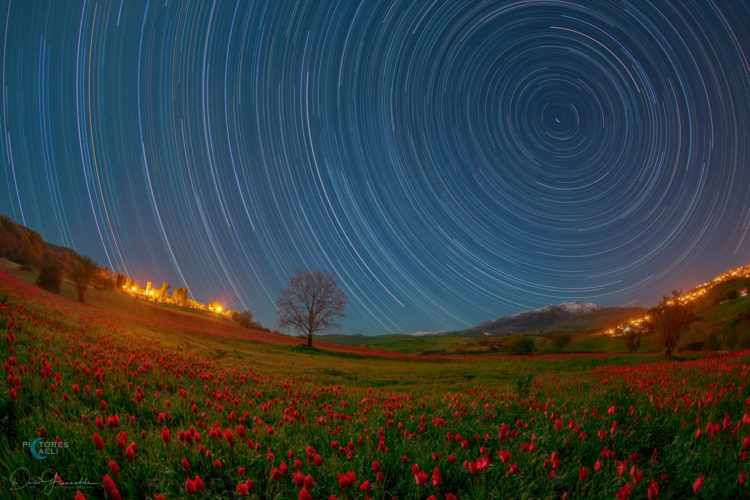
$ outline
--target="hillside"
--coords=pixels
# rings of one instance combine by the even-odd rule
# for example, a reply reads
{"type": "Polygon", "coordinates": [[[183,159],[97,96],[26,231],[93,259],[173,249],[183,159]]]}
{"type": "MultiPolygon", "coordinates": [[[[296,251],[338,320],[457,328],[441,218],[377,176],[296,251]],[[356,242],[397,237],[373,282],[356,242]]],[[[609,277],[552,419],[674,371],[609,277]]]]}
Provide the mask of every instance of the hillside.
{"type": "MultiPolygon", "coordinates": [[[[170,343],[187,353],[199,348],[207,338],[226,346],[235,341],[285,345],[291,347],[302,346],[306,341],[296,337],[239,326],[224,315],[205,311],[188,309],[141,300],[115,290],[90,288],[86,305],[74,302],[76,297],[72,284],[65,282],[60,295],[45,293],[32,284],[36,278],[36,273],[19,267],[11,262],[0,260],[0,279],[6,287],[15,287],[30,296],[44,294],[45,300],[65,310],[85,315],[95,315],[97,323],[109,330],[124,330],[144,338],[158,338],[163,342],[170,343]]],[[[343,346],[316,341],[316,347],[330,351],[352,354],[378,354],[395,357],[396,353],[379,353],[375,350],[343,346]]],[[[227,347],[212,351],[217,357],[232,356],[227,347]]]]}
{"type": "MultiPolygon", "coordinates": [[[[748,352],[720,357],[688,352],[683,363],[665,363],[659,354],[581,354],[530,356],[410,356],[321,343],[309,350],[300,339],[239,328],[217,315],[145,302],[113,290],[93,290],[86,305],[74,301],[74,291],[67,282],[58,296],[34,286],[35,272],[0,260],[0,324],[7,382],[0,392],[0,472],[2,492],[13,488],[15,498],[366,498],[504,498],[523,493],[538,498],[556,498],[567,492],[579,497],[623,495],[622,459],[640,484],[630,486],[640,497],[659,483],[659,499],[687,498],[700,477],[706,498],[740,498],[746,490],[736,479],[745,469],[736,455],[746,431],[744,378],[750,368],[748,352]],[[46,457],[39,461],[28,447],[30,440],[46,457]],[[685,461],[685,446],[704,460],[685,461]],[[49,482],[33,480],[52,470],[49,482]],[[701,436],[687,422],[700,422],[701,436]]],[[[737,309],[738,299],[705,309],[722,318],[719,308],[737,309]]]]}
{"type": "Polygon", "coordinates": [[[6,215],[1,214],[0,219],[0,258],[5,258],[17,263],[39,269],[49,264],[55,264],[65,269],[70,259],[76,253],[71,249],[47,243],[38,233],[13,221],[6,215]]]}

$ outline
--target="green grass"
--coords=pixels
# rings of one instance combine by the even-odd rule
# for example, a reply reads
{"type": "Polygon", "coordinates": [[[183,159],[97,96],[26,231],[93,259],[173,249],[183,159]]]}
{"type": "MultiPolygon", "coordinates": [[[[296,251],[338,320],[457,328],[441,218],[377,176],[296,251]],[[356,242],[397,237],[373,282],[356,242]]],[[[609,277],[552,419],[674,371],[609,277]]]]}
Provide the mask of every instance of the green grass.
{"type": "Polygon", "coordinates": [[[388,334],[374,336],[352,335],[333,335],[319,336],[320,340],[341,345],[366,347],[371,349],[388,351],[409,354],[442,354],[455,352],[464,346],[473,345],[476,340],[470,337],[450,336],[438,336],[432,335],[418,336],[403,334],[388,334]]]}
{"type": "MultiPolygon", "coordinates": [[[[88,477],[97,486],[83,490],[87,498],[104,498],[103,475],[111,474],[122,497],[151,498],[158,492],[169,498],[238,498],[237,486],[251,478],[254,498],[299,498],[300,489],[290,476],[299,458],[299,471],[314,480],[313,498],[364,499],[359,487],[367,479],[374,487],[367,497],[421,499],[455,493],[461,498],[560,498],[566,493],[575,498],[613,498],[639,471],[643,473],[630,498],[647,498],[648,484],[659,482],[659,499],[747,497],[736,477],[750,468],[740,455],[749,428],[743,421],[749,394],[750,352],[726,357],[688,352],[677,362],[656,352],[622,353],[622,339],[592,335],[576,336],[566,350],[611,351],[606,353],[511,357],[382,355],[318,343],[311,350],[300,340],[235,328],[221,319],[146,303],[113,291],[92,291],[85,306],[66,299],[72,291],[65,285],[61,298],[28,285],[33,279],[9,267],[22,281],[0,279],[0,325],[5,334],[0,345],[10,377],[0,392],[0,495],[5,499],[12,471],[24,466],[37,475],[50,466],[68,481],[88,477]],[[37,462],[21,444],[40,433],[71,442],[71,450],[60,459],[37,462]],[[117,440],[120,431],[138,448],[131,461],[117,440]],[[342,491],[337,476],[352,471],[358,478],[353,488],[342,491]],[[197,475],[203,479],[205,491],[189,495],[186,484],[197,475]],[[292,469],[276,483],[270,472],[283,461],[292,469]],[[421,467],[430,480],[419,488],[412,467],[421,467]],[[692,492],[694,479],[705,474],[706,482],[697,495],[692,492]],[[191,431],[201,433],[200,443],[178,439],[191,431]],[[436,466],[442,473],[440,486],[432,486],[431,475],[436,466]],[[104,449],[97,451],[93,441],[94,431],[104,439],[104,449]],[[379,481],[371,466],[375,459],[384,473],[379,481]],[[109,473],[110,458],[119,464],[120,474],[109,473]],[[168,445],[160,436],[165,427],[172,432],[168,445]],[[106,421],[117,413],[120,423],[110,428],[106,421]],[[586,479],[578,479],[582,465],[590,471],[586,479]],[[503,450],[511,454],[508,464],[499,459],[503,450]],[[182,459],[190,461],[190,471],[183,470],[182,459]],[[315,466],[312,455],[320,455],[322,463],[315,466]],[[233,437],[233,445],[224,436],[228,429],[233,437]],[[487,470],[476,469],[487,458],[487,470]]],[[[47,497],[40,488],[32,486],[14,493],[18,499],[47,497]]],[[[50,498],[73,498],[75,490],[57,489],[50,498]]],[[[654,335],[644,338],[644,347],[654,344],[654,335]]],[[[719,317],[736,309],[711,312],[719,317]]]]}
{"type": "Polygon", "coordinates": [[[700,320],[709,325],[716,325],[727,321],[733,318],[750,307],[750,296],[742,297],[709,308],[699,313],[700,320]]]}

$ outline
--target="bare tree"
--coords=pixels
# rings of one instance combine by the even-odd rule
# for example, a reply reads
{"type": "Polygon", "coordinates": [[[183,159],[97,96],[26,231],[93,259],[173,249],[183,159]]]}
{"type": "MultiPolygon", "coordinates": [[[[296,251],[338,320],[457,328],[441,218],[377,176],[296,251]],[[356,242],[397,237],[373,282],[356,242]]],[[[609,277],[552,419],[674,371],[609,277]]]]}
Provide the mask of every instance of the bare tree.
{"type": "Polygon", "coordinates": [[[74,255],[71,260],[68,272],[69,277],[76,287],[78,294],[78,301],[83,303],[85,292],[88,286],[94,279],[99,271],[98,267],[92,259],[86,256],[74,255]]]}
{"type": "Polygon", "coordinates": [[[308,335],[308,346],[312,346],[313,333],[329,331],[340,326],[335,321],[337,317],[344,317],[344,310],[348,302],[346,294],[339,288],[335,276],[319,270],[314,272],[310,271],[298,271],[289,278],[289,286],[283,290],[276,302],[278,310],[278,326],[283,329],[292,327],[308,335]]]}
{"type": "Polygon", "coordinates": [[[688,304],[681,303],[679,299],[680,293],[676,291],[672,291],[672,297],[666,296],[663,297],[661,303],[649,312],[650,320],[652,326],[655,332],[659,335],[660,341],[665,352],[668,356],[672,354],[678,343],[682,332],[693,322],[697,319],[692,310],[692,307],[688,304]]]}

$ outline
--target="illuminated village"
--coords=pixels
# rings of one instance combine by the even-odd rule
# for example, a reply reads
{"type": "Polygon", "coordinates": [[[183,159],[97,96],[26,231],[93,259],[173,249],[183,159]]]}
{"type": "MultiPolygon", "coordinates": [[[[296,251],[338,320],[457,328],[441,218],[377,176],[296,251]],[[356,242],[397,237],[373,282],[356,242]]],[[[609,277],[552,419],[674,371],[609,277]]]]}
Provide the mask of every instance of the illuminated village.
{"type": "Polygon", "coordinates": [[[133,280],[128,278],[123,275],[117,275],[117,288],[123,292],[134,297],[150,301],[166,304],[174,305],[180,307],[229,315],[231,311],[225,309],[220,303],[215,301],[207,305],[188,298],[188,288],[176,288],[172,289],[170,285],[164,282],[160,288],[153,288],[150,281],[146,283],[145,289],[137,286],[133,280]],[[169,290],[173,290],[170,297],[169,290]]]}
{"type": "MultiPolygon", "coordinates": [[[[719,284],[732,279],[743,278],[750,278],[750,265],[745,265],[728,271],[716,277],[710,282],[706,282],[699,285],[689,292],[681,295],[676,299],[680,304],[687,304],[701,298],[712,288],[719,284]]],[[[608,329],[605,333],[615,336],[622,336],[632,330],[642,330],[648,323],[650,318],[647,314],[638,318],[631,320],[627,323],[617,325],[617,327],[608,329]]],[[[739,296],[744,297],[748,295],[748,289],[739,290],[739,296]]],[[[666,305],[674,305],[674,300],[668,300],[666,305]]]]}

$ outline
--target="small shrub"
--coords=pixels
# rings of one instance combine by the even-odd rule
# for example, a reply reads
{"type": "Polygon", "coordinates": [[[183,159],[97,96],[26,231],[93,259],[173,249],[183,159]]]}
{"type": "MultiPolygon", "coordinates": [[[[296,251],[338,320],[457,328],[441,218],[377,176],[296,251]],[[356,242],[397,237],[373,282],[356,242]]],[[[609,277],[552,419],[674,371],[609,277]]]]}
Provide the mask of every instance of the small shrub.
{"type": "Polygon", "coordinates": [[[53,264],[44,267],[41,271],[35,283],[40,287],[51,292],[59,293],[61,288],[62,274],[62,268],[53,264]]]}
{"type": "Polygon", "coordinates": [[[509,339],[505,344],[504,347],[506,354],[513,355],[526,355],[531,354],[535,351],[536,345],[533,338],[520,336],[509,339]]]}
{"type": "Polygon", "coordinates": [[[554,332],[551,338],[553,349],[557,352],[562,352],[565,347],[571,342],[572,338],[571,334],[567,332],[554,332]]]}
{"type": "Polygon", "coordinates": [[[253,316],[250,311],[246,311],[242,312],[232,311],[231,316],[232,320],[236,322],[240,326],[246,328],[252,328],[254,324],[253,321],[253,316]]]}
{"type": "Polygon", "coordinates": [[[631,328],[626,331],[625,336],[625,341],[627,352],[630,353],[636,352],[639,348],[641,343],[642,336],[640,332],[635,329],[631,328]]]}

